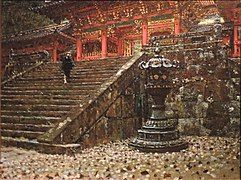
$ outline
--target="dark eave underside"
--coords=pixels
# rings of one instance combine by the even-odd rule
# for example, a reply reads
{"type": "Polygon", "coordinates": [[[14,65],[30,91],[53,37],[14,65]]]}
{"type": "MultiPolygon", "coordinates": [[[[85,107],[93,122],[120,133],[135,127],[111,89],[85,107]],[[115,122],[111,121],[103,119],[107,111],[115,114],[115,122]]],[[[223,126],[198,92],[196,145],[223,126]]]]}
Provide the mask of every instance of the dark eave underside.
{"type": "Polygon", "coordinates": [[[41,38],[48,37],[51,35],[57,35],[63,31],[64,31],[71,27],[71,25],[69,24],[62,24],[60,25],[53,25],[46,27],[43,28],[26,31],[21,32],[17,34],[7,35],[9,36],[3,36],[2,41],[3,43],[7,43],[23,41],[29,41],[29,40],[41,38]]]}

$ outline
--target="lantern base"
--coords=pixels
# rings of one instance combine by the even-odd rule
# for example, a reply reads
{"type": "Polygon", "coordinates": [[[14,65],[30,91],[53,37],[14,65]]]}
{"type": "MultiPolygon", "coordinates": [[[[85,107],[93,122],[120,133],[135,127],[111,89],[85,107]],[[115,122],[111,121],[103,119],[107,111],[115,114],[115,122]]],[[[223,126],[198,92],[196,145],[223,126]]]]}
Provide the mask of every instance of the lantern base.
{"type": "Polygon", "coordinates": [[[142,140],[141,140],[137,138],[130,142],[129,145],[130,147],[134,147],[134,148],[139,150],[143,152],[155,152],[159,153],[172,152],[177,152],[182,150],[188,148],[188,143],[180,139],[176,140],[169,141],[153,142],[142,140]]]}

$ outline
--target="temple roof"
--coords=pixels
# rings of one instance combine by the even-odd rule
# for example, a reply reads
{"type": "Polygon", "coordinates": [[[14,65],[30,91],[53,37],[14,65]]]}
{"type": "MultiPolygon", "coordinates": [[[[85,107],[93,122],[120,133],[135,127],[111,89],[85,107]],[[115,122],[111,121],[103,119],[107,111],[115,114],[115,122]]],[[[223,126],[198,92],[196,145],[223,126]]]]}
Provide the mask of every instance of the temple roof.
{"type": "MultiPolygon", "coordinates": [[[[137,3],[149,13],[157,13],[157,15],[162,16],[170,14],[178,13],[176,8],[178,4],[177,5],[177,1],[115,1],[69,1],[62,0],[58,1],[54,1],[46,2],[44,5],[32,8],[31,10],[50,17],[54,19],[61,20],[64,18],[72,18],[71,24],[69,23],[60,25],[56,24],[49,26],[37,29],[25,31],[21,32],[17,34],[8,35],[3,37],[3,42],[12,42],[28,40],[39,38],[46,37],[50,35],[58,35],[70,41],[74,42],[74,38],[69,35],[62,33],[67,29],[73,28],[75,32],[76,31],[81,28],[83,32],[89,29],[97,28],[101,28],[102,21],[108,21],[111,23],[115,23],[116,26],[121,23],[130,21],[131,18],[134,23],[133,16],[132,18],[126,17],[130,14],[139,14],[144,16],[146,12],[145,12],[139,7],[133,6],[137,3]],[[152,5],[160,8],[158,9],[152,9],[152,5]],[[79,27],[81,24],[86,28],[79,27]],[[122,21],[125,16],[127,20],[122,21]],[[173,9],[169,12],[168,9],[173,9]]],[[[190,13],[192,18],[196,19],[210,14],[219,12],[221,16],[224,16],[225,20],[228,21],[234,17],[232,12],[236,7],[241,6],[241,1],[220,1],[222,0],[214,1],[212,0],[208,1],[204,1],[201,0],[197,1],[180,1],[179,6],[180,11],[182,11],[183,25],[186,19],[190,18],[190,13]],[[198,7],[196,12],[192,12],[192,6],[198,7]]],[[[186,24],[191,24],[188,21],[186,24]]]]}
{"type": "Polygon", "coordinates": [[[103,14],[107,15],[106,12],[109,11],[113,11],[122,10],[128,9],[130,5],[137,4],[136,8],[144,8],[143,4],[151,4],[155,3],[156,4],[161,3],[164,5],[162,6],[170,5],[174,7],[173,1],[167,2],[169,1],[118,1],[105,1],[101,0],[93,1],[68,1],[60,0],[62,1],[52,2],[46,3],[45,5],[36,7],[29,9],[40,14],[48,16],[48,17],[56,22],[59,22],[67,17],[68,18],[78,15],[84,16],[86,16],[82,18],[85,18],[91,14],[95,14],[98,19],[99,15],[103,14]]]}
{"type": "MultiPolygon", "coordinates": [[[[30,9],[41,14],[43,14],[54,20],[59,21],[64,18],[70,16],[71,13],[75,10],[82,8],[90,7],[94,8],[91,10],[100,10],[108,9],[110,10],[114,8],[114,6],[122,5],[123,7],[127,7],[129,3],[134,1],[104,1],[100,0],[94,1],[71,1],[62,0],[58,1],[51,1],[49,2],[44,5],[32,8],[30,9]],[[57,12],[62,12],[60,13],[57,12]]],[[[188,4],[186,8],[192,4],[197,3],[198,3],[205,8],[205,7],[216,6],[222,16],[224,16],[226,22],[233,18],[232,12],[235,8],[239,6],[241,7],[241,1],[239,0],[224,0],[210,0],[202,1],[204,0],[199,0],[197,1],[185,1],[187,2],[181,1],[156,1],[157,2],[168,3],[173,7],[175,7],[175,3],[186,4],[188,4]]],[[[143,1],[136,1],[136,3],[140,3],[143,1]]],[[[155,1],[149,1],[150,3],[155,2],[155,1]]],[[[183,11],[185,9],[185,5],[184,7],[183,11]]],[[[86,10],[90,10],[92,9],[88,9],[86,10]]],[[[145,1],[142,2],[145,3],[145,1]]]]}
{"type": "MultiPolygon", "coordinates": [[[[21,41],[30,40],[38,38],[42,38],[47,36],[57,34],[61,35],[65,33],[61,32],[64,31],[71,27],[72,26],[68,23],[69,24],[63,24],[59,25],[55,24],[48,26],[37,29],[30,30],[24,31],[22,31],[16,34],[12,34],[4,36],[3,36],[2,40],[4,43],[9,42],[14,42],[21,41]]],[[[67,37],[70,38],[72,37],[67,37]]],[[[65,36],[67,36],[66,34],[65,36]]]]}
{"type": "Polygon", "coordinates": [[[183,30],[188,31],[196,25],[203,19],[208,18],[216,14],[223,16],[226,22],[229,22],[232,14],[232,11],[237,5],[240,1],[234,1],[230,2],[214,0],[209,0],[205,1],[201,0],[193,1],[100,1],[66,1],[62,0],[60,1],[52,1],[42,6],[32,8],[32,10],[39,13],[47,16],[56,22],[61,22],[61,20],[66,19],[70,20],[73,25],[74,35],[78,35],[80,30],[83,32],[90,29],[97,28],[101,29],[105,26],[117,25],[120,23],[127,22],[131,20],[136,20],[144,18],[150,18],[153,16],[161,16],[179,14],[181,17],[183,28],[183,30]]]}
{"type": "Polygon", "coordinates": [[[35,7],[29,8],[29,10],[36,12],[40,14],[48,16],[51,19],[58,23],[59,23],[71,13],[72,9],[76,9],[81,7],[86,6],[89,4],[93,5],[93,2],[91,1],[77,1],[73,0],[73,1],[60,0],[58,1],[53,1],[47,2],[43,5],[35,7]]]}

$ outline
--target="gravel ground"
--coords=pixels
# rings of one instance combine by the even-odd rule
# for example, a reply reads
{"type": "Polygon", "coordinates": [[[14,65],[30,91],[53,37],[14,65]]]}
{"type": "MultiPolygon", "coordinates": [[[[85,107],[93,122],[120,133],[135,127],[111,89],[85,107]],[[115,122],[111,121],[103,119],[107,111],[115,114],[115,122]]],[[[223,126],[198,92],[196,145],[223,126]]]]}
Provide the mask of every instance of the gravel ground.
{"type": "Polygon", "coordinates": [[[215,137],[203,137],[189,136],[184,138],[189,142],[189,149],[176,153],[145,153],[139,152],[128,147],[127,142],[129,141],[116,142],[98,146],[84,150],[80,153],[74,156],[41,154],[35,151],[31,151],[9,147],[2,147],[1,168],[2,179],[78,179],[163,179],[231,179],[240,179],[240,140],[238,139],[215,137]]]}

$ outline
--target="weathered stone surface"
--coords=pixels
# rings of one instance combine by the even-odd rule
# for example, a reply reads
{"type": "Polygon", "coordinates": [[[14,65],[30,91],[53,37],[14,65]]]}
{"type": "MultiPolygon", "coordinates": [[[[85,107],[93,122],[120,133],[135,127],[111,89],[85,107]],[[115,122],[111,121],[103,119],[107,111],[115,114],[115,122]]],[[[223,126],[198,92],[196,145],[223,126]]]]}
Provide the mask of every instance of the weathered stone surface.
{"type": "Polygon", "coordinates": [[[134,136],[138,133],[137,132],[139,121],[137,118],[124,118],[123,121],[122,129],[123,133],[123,139],[129,138],[134,136]]]}
{"type": "Polygon", "coordinates": [[[240,137],[240,117],[238,118],[230,118],[230,120],[223,129],[223,135],[230,137],[240,137]]]}
{"type": "Polygon", "coordinates": [[[180,120],[179,118],[178,128],[181,134],[186,135],[200,135],[200,123],[199,119],[195,118],[184,118],[186,119],[181,118],[180,120]]]}
{"type": "Polygon", "coordinates": [[[135,117],[135,111],[134,113],[135,108],[135,104],[133,103],[135,103],[134,94],[130,94],[132,95],[124,95],[122,99],[122,117],[125,118],[135,117]]]}
{"type": "Polygon", "coordinates": [[[207,112],[207,118],[205,118],[203,126],[211,130],[211,135],[222,135],[223,128],[227,125],[230,120],[228,110],[221,102],[215,101],[210,104],[208,109],[207,112]]]}
{"type": "Polygon", "coordinates": [[[84,148],[91,147],[100,144],[105,144],[112,141],[127,139],[127,138],[131,137],[136,134],[136,130],[137,130],[136,126],[137,120],[134,118],[107,118],[103,116],[96,124],[92,126],[90,130],[80,139],[81,147],[84,148]]]}
{"type": "Polygon", "coordinates": [[[115,101],[112,105],[111,105],[106,114],[106,116],[111,118],[112,117],[121,117],[122,109],[122,104],[121,106],[122,101],[122,97],[120,97],[116,100],[115,101]]]}
{"type": "Polygon", "coordinates": [[[64,145],[60,144],[55,144],[41,143],[34,141],[30,141],[23,139],[16,139],[8,137],[2,137],[2,138],[1,142],[6,146],[14,146],[20,148],[35,150],[41,153],[52,154],[73,154],[80,151],[82,147],[81,146],[80,144],[68,144],[64,145]]]}
{"type": "Polygon", "coordinates": [[[123,119],[117,118],[112,118],[108,119],[108,136],[112,142],[113,141],[116,140],[114,139],[118,140],[123,138],[123,129],[122,131],[123,125],[123,119]]]}
{"type": "Polygon", "coordinates": [[[183,102],[180,95],[177,95],[176,101],[167,104],[171,110],[177,111],[180,119],[179,122],[179,128],[181,133],[191,135],[189,134],[204,135],[225,135],[233,137],[240,135],[239,128],[240,120],[237,118],[240,117],[240,105],[239,101],[224,102],[216,101],[212,102],[205,101],[202,95],[198,95],[197,100],[195,103],[191,101],[185,101],[183,102]]]}

